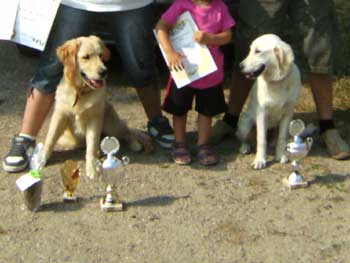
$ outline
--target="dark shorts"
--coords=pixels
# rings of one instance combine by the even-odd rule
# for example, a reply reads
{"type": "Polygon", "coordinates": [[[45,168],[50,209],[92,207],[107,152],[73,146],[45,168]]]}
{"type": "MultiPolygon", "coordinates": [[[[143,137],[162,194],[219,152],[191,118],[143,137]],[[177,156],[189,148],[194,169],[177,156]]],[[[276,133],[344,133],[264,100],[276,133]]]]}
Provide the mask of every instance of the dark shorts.
{"type": "MultiPolygon", "coordinates": [[[[296,32],[301,38],[295,40],[290,44],[300,45],[303,52],[303,57],[306,61],[308,66],[308,70],[314,73],[327,74],[331,74],[333,70],[333,62],[337,37],[337,29],[334,5],[333,0],[245,0],[240,2],[239,11],[239,16],[237,20],[236,32],[235,36],[236,40],[236,66],[245,58],[248,53],[251,42],[257,37],[263,34],[270,33],[276,34],[283,38],[291,32],[296,32]]],[[[296,46],[293,46],[294,51],[296,46]]]]}
{"type": "Polygon", "coordinates": [[[181,116],[185,114],[192,109],[193,98],[195,97],[195,110],[199,113],[211,117],[221,113],[225,112],[227,108],[223,91],[223,88],[221,84],[207,89],[198,89],[187,86],[180,89],[177,88],[174,82],[171,83],[170,89],[167,93],[163,105],[163,110],[169,113],[177,116],[181,116]]]}
{"type": "Polygon", "coordinates": [[[147,86],[154,80],[155,76],[155,53],[154,55],[155,42],[152,30],[154,26],[153,5],[138,9],[118,12],[99,13],[76,9],[61,4],[50,33],[49,39],[40,59],[39,65],[31,81],[31,87],[37,88],[41,92],[46,94],[55,92],[57,86],[62,76],[63,71],[63,67],[56,55],[56,48],[61,45],[67,40],[81,36],[86,36],[92,34],[92,23],[98,22],[102,15],[109,24],[116,44],[116,49],[119,54],[124,71],[130,85],[139,88],[147,86]]]}

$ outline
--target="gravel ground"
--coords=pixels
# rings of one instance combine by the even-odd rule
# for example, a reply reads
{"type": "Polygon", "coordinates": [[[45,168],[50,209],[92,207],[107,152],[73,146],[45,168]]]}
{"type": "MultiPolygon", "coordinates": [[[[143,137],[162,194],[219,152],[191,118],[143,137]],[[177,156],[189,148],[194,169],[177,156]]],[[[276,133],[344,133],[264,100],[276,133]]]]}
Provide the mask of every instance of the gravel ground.
{"type": "MultiPolygon", "coordinates": [[[[254,155],[239,156],[237,140],[229,139],[214,148],[221,155],[221,163],[215,167],[203,168],[195,161],[191,166],[181,167],[172,163],[168,151],[159,149],[153,154],[134,154],[122,147],[122,154],[128,155],[131,159],[123,185],[118,190],[128,206],[126,211],[113,213],[100,212],[99,199],[104,193],[104,183],[82,177],[77,192],[81,198],[77,204],[62,203],[63,186],[58,171],[65,160],[73,159],[83,163],[84,151],[55,152],[44,172],[45,176],[41,210],[35,213],[25,209],[21,192],[16,188],[15,181],[22,174],[8,174],[1,170],[0,196],[2,200],[0,212],[0,262],[92,262],[177,262],[264,263],[314,262],[345,263],[350,262],[350,161],[334,161],[328,157],[320,141],[317,137],[309,155],[302,163],[302,171],[311,184],[309,188],[292,191],[285,188],[281,181],[291,170],[291,165],[283,165],[272,161],[272,148],[269,152],[270,161],[267,169],[256,171],[249,167],[254,155]]],[[[6,153],[12,136],[19,131],[25,102],[26,84],[37,62],[37,58],[24,58],[18,54],[14,45],[1,43],[0,56],[1,87],[0,100],[0,155],[2,159],[6,153]]],[[[146,120],[133,89],[111,83],[110,96],[122,117],[128,121],[129,126],[145,129],[146,120]]],[[[336,112],[337,124],[349,144],[350,138],[349,109],[336,112]]],[[[190,113],[188,137],[193,146],[195,135],[196,115],[190,113]]],[[[296,115],[309,122],[316,122],[316,114],[304,110],[296,115]]],[[[47,122],[37,140],[42,141],[47,129],[47,122]]]]}

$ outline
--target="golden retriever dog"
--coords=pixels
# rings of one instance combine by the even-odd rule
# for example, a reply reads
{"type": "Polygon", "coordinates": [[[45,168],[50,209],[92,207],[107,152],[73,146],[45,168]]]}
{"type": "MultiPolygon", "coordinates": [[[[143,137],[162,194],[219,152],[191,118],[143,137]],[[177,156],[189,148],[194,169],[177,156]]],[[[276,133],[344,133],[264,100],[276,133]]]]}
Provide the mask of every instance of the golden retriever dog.
{"type": "Polygon", "coordinates": [[[288,132],[288,128],[298,101],[302,85],[299,70],[294,62],[294,55],[291,47],[277,36],[272,34],[267,34],[259,37],[252,42],[248,56],[242,61],[240,65],[242,73],[248,78],[257,78],[250,92],[250,100],[245,113],[243,113],[238,123],[237,135],[242,143],[239,151],[244,154],[249,153],[251,149],[247,141],[248,135],[254,123],[257,129],[256,142],[257,146],[255,159],[252,164],[254,169],[262,169],[266,167],[267,135],[268,128],[278,127],[278,133],[275,154],[275,159],[283,164],[288,161],[285,152],[285,148],[288,132]]]}
{"type": "Polygon", "coordinates": [[[110,56],[110,52],[104,44],[101,39],[95,36],[81,37],[67,41],[61,46],[57,48],[57,55],[64,66],[64,74],[57,88],[55,99],[55,105],[48,131],[44,145],[44,154],[46,161],[50,156],[56,143],[60,138],[59,143],[66,148],[71,148],[79,146],[86,145],[86,175],[92,179],[98,174],[98,170],[96,166],[96,159],[98,158],[100,138],[102,134],[106,136],[114,136],[121,140],[125,140],[133,151],[140,151],[143,149],[147,152],[153,151],[153,144],[151,138],[143,132],[135,130],[130,130],[125,123],[121,120],[111,104],[106,101],[106,83],[107,69],[104,62],[108,60],[110,56]]]}

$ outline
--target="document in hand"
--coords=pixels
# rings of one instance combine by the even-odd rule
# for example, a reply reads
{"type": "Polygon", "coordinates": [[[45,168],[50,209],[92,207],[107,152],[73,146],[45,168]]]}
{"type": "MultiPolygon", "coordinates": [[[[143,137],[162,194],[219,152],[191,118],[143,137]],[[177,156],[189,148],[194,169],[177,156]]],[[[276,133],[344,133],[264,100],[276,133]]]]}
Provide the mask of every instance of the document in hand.
{"type": "MultiPolygon", "coordinates": [[[[177,71],[171,71],[172,76],[178,88],[181,88],[217,70],[217,67],[207,46],[195,42],[193,38],[194,34],[198,29],[190,13],[186,10],[178,19],[176,23],[170,32],[169,36],[171,44],[176,51],[183,54],[185,56],[183,62],[185,70],[176,72],[177,71]]],[[[160,43],[158,42],[162,55],[166,61],[166,56],[160,43]]]]}
{"type": "Polygon", "coordinates": [[[1,27],[0,32],[0,39],[10,40],[36,49],[43,50],[45,46],[48,37],[61,0],[20,0],[16,0],[13,4],[9,5],[8,1],[1,1],[0,6],[1,10],[7,10],[6,16],[0,17],[0,22],[5,22],[6,27],[1,27]],[[15,23],[12,22],[15,17],[15,23]]]}
{"type": "Polygon", "coordinates": [[[15,23],[16,17],[16,13],[18,8],[19,2],[19,0],[13,0],[9,1],[2,1],[0,4],[0,33],[0,39],[3,39],[10,40],[13,34],[13,30],[15,23]]]}

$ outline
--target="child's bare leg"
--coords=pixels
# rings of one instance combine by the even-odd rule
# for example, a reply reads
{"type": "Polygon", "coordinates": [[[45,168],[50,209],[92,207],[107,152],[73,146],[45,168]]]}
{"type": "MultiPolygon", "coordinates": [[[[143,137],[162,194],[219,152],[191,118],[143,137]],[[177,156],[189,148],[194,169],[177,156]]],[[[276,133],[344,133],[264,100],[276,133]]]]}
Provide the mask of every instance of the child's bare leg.
{"type": "Polygon", "coordinates": [[[211,130],[212,117],[204,116],[206,115],[199,114],[198,119],[198,135],[197,146],[204,144],[207,144],[210,134],[211,130]]]}
{"type": "Polygon", "coordinates": [[[198,130],[197,151],[197,156],[200,163],[204,166],[217,164],[219,160],[217,155],[211,151],[210,147],[208,145],[208,140],[210,136],[211,129],[212,117],[207,116],[200,114],[199,113],[198,120],[198,130]]]}
{"type": "Polygon", "coordinates": [[[181,116],[177,116],[173,115],[173,123],[175,138],[175,142],[180,143],[185,143],[186,139],[185,138],[185,134],[187,118],[187,114],[181,116]]]}
{"type": "Polygon", "coordinates": [[[191,163],[192,159],[191,154],[187,147],[185,143],[186,140],[185,135],[186,128],[187,114],[185,114],[181,116],[177,116],[173,115],[173,125],[175,137],[175,141],[172,153],[172,157],[175,163],[182,165],[187,165],[191,163]]]}

